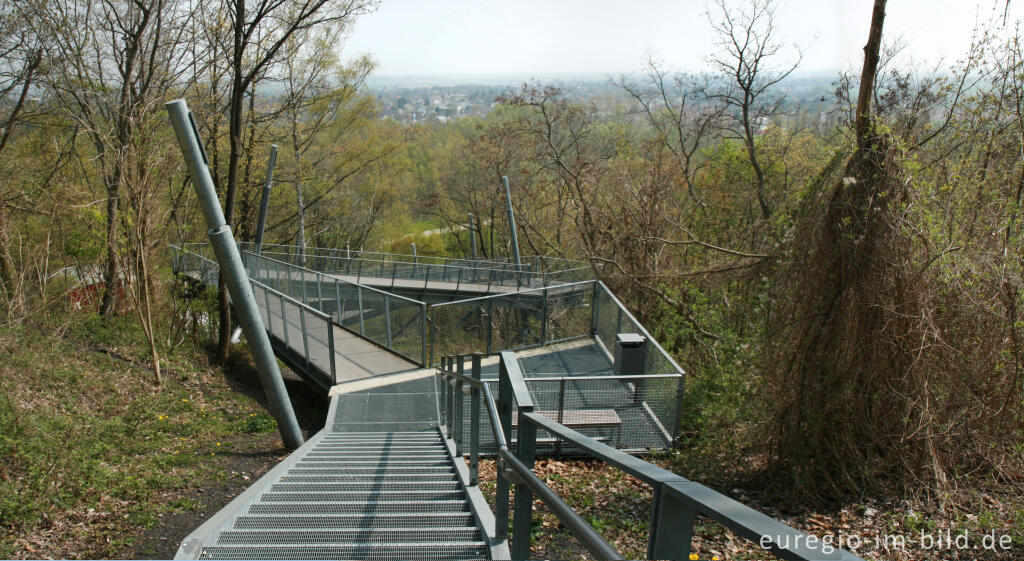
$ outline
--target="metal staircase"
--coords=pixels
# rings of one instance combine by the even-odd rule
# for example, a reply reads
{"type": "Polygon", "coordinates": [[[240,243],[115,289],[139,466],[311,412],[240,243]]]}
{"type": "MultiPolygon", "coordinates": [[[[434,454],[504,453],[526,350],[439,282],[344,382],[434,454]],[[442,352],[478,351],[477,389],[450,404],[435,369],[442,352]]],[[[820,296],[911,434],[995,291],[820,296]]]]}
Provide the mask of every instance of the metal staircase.
{"type": "Polygon", "coordinates": [[[184,542],[176,557],[207,559],[290,559],[455,560],[492,558],[492,542],[486,537],[477,504],[467,493],[464,462],[456,463],[450,448],[436,427],[388,432],[345,432],[338,406],[345,396],[333,397],[328,426],[239,497],[184,542]]]}

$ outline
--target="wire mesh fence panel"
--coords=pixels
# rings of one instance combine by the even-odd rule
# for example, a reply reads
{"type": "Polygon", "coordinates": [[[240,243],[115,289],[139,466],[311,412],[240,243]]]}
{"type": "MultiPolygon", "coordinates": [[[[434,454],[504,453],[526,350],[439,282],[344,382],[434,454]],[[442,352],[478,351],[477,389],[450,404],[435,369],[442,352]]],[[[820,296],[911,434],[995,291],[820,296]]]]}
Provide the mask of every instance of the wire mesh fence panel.
{"type": "Polygon", "coordinates": [[[311,363],[317,370],[331,376],[331,346],[329,341],[332,325],[329,318],[311,313],[307,313],[305,319],[307,343],[311,363]]]}
{"type": "Polygon", "coordinates": [[[588,335],[591,331],[591,324],[594,289],[592,281],[575,285],[520,291],[467,300],[438,304],[430,307],[431,329],[431,353],[435,363],[440,362],[440,357],[461,354],[479,353],[490,354],[497,351],[540,347],[552,342],[588,335]]]}
{"type": "Polygon", "coordinates": [[[591,331],[592,312],[594,291],[591,284],[547,288],[546,295],[544,317],[547,319],[543,336],[545,345],[551,342],[576,337],[587,334],[591,331]]]}
{"type": "Polygon", "coordinates": [[[424,337],[423,329],[424,325],[422,307],[415,303],[397,298],[389,298],[389,308],[392,343],[391,348],[406,357],[418,362],[422,360],[424,337]]]}
{"type": "Polygon", "coordinates": [[[350,330],[357,333],[361,332],[360,325],[361,309],[359,303],[359,287],[351,284],[336,283],[335,289],[336,295],[340,300],[338,307],[338,323],[350,330]]]}
{"type": "Polygon", "coordinates": [[[388,322],[388,316],[386,313],[386,308],[385,293],[367,289],[362,289],[362,296],[363,322],[363,336],[383,346],[388,346],[387,332],[388,322]]]}
{"type": "Polygon", "coordinates": [[[475,352],[485,352],[487,345],[487,333],[489,329],[489,319],[487,315],[486,302],[482,305],[477,300],[431,306],[430,311],[430,331],[433,360],[439,363],[442,356],[465,355],[475,352]]]}

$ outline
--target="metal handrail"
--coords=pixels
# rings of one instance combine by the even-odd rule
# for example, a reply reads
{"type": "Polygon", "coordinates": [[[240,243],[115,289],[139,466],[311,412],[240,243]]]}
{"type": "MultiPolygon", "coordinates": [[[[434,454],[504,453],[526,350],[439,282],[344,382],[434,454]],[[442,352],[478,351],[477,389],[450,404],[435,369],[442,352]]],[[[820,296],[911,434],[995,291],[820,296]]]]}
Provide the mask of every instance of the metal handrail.
{"type": "MultiPolygon", "coordinates": [[[[334,330],[329,327],[333,325],[332,316],[317,309],[252,278],[247,278],[249,282],[275,297],[300,309],[302,313],[309,313],[328,324],[327,339],[326,343],[328,348],[330,371],[326,373],[333,384],[337,382],[336,363],[334,354],[335,344],[334,330]]],[[[218,270],[219,266],[217,262],[197,253],[176,244],[169,244],[170,248],[174,251],[193,256],[214,270],[218,270]]],[[[277,337],[274,333],[272,323],[268,320],[264,326],[267,332],[277,337]]],[[[307,361],[308,368],[312,363],[307,350],[303,358],[307,361]]],[[[303,330],[302,334],[305,347],[306,343],[306,338],[310,337],[309,333],[303,330]]],[[[285,345],[290,346],[287,341],[287,327],[285,324],[285,345]]],[[[271,311],[268,307],[266,311],[269,319],[271,311]]],[[[282,321],[287,322],[286,318],[282,317],[282,321]]]]}
{"type": "Polygon", "coordinates": [[[266,256],[266,252],[259,254],[245,250],[241,252],[256,258],[263,259],[277,263],[322,277],[327,277],[339,282],[359,287],[366,290],[400,300],[403,300],[409,303],[422,306],[426,305],[424,302],[379,289],[371,286],[335,278],[332,275],[324,273],[298,265],[266,256]]]}
{"type": "MultiPolygon", "coordinates": [[[[785,559],[796,561],[864,561],[851,552],[834,547],[830,544],[797,530],[698,483],[689,480],[584,435],[531,409],[519,410],[519,436],[517,444],[521,454],[525,446],[528,453],[536,445],[536,427],[540,428],[582,449],[592,456],[618,468],[652,486],[655,492],[648,550],[648,559],[688,559],[690,555],[693,526],[696,515],[704,516],[771,551],[785,559]]],[[[518,368],[507,368],[516,361],[514,353],[501,353],[502,371],[511,370],[518,372],[518,368]]]]}
{"type": "MultiPolygon", "coordinates": [[[[588,523],[532,472],[533,457],[527,459],[526,463],[510,451],[505,434],[506,429],[492,392],[478,377],[468,377],[449,368],[454,357],[445,357],[444,365],[436,370],[444,387],[443,395],[446,403],[442,410],[448,411],[448,378],[456,385],[451,393],[461,397],[461,385],[465,384],[481,391],[488,418],[498,447],[498,492],[496,496],[496,538],[500,540],[507,538],[508,518],[508,486],[510,479],[517,484],[516,497],[517,515],[513,520],[516,530],[523,527],[518,508],[523,496],[533,492],[586,548],[597,559],[619,560],[624,558],[588,523]]],[[[515,368],[512,372],[504,371],[503,379],[521,401],[516,400],[520,407],[532,408],[532,403],[519,371],[515,368]]],[[[529,551],[529,520],[524,524],[527,529],[525,546],[521,541],[523,532],[514,530],[513,551],[529,551]]],[[[512,398],[499,387],[499,401],[503,410],[511,407],[512,398]]],[[[479,355],[475,355],[474,374],[479,377],[479,355]]],[[[453,420],[446,417],[446,429],[452,438],[450,426],[453,420]]],[[[462,410],[455,410],[450,412],[457,419],[461,419],[462,410]]],[[[473,418],[474,432],[479,430],[479,418],[473,418]]],[[[471,459],[477,458],[478,449],[471,450],[471,459]]],[[[526,556],[513,553],[513,558],[525,558],[526,556]]],[[[456,402],[461,406],[461,398],[456,402]]]]}

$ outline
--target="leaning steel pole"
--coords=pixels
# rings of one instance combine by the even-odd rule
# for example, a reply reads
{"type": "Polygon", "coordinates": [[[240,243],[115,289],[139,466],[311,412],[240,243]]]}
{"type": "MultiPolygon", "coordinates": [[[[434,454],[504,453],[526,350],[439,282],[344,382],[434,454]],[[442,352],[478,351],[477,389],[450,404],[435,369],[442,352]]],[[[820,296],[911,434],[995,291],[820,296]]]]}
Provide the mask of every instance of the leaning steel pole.
{"type": "Polygon", "coordinates": [[[165,104],[209,229],[208,233],[240,323],[248,341],[261,383],[266,393],[271,411],[277,421],[280,433],[286,447],[296,449],[304,442],[268,337],[242,263],[241,257],[229,226],[225,222],[209,169],[205,151],[202,146],[195,123],[185,101],[180,99],[165,104]]]}
{"type": "Polygon", "coordinates": [[[501,176],[505,191],[507,203],[507,210],[511,234],[511,243],[513,251],[514,261],[517,273],[521,272],[521,265],[519,248],[517,236],[517,231],[515,222],[509,183],[507,176],[501,176]]]}
{"type": "Polygon", "coordinates": [[[278,151],[278,146],[275,144],[271,144],[270,149],[267,172],[262,191],[262,197],[259,211],[255,243],[255,254],[261,253],[269,202],[275,164],[278,151]]]}

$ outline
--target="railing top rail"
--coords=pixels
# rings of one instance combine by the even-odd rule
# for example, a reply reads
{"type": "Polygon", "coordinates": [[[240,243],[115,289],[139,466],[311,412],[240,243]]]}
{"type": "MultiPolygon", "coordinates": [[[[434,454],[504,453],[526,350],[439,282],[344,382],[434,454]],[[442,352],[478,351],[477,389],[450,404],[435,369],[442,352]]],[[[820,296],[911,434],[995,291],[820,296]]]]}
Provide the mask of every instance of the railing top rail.
{"type": "Polygon", "coordinates": [[[652,343],[660,353],[662,353],[672,366],[677,369],[680,373],[685,374],[685,370],[680,367],[670,354],[666,352],[663,348],[633,315],[629,311],[601,280],[596,280],[597,285],[601,287],[609,298],[616,304],[629,320],[633,322],[650,343],[652,343]]]}
{"type": "Polygon", "coordinates": [[[502,351],[500,354],[500,370],[504,372],[508,377],[514,397],[519,407],[527,407],[531,408],[534,406],[532,397],[526,385],[520,368],[514,352],[510,351],[502,351]]]}
{"type": "MultiPolygon", "coordinates": [[[[622,375],[617,375],[613,374],[603,375],[567,376],[561,375],[547,376],[542,373],[531,373],[529,374],[523,374],[523,379],[528,382],[537,381],[596,381],[609,380],[624,381],[637,380],[660,379],[678,379],[683,377],[683,374],[678,373],[658,374],[622,375]]],[[[482,378],[482,382],[493,382],[498,378],[482,378]]]]}
{"type": "Polygon", "coordinates": [[[308,312],[323,320],[332,321],[332,316],[291,297],[265,284],[250,278],[249,280],[252,284],[260,286],[261,288],[282,299],[296,306],[303,308],[308,312]]]}
{"type": "MultiPolygon", "coordinates": [[[[656,488],[661,487],[665,488],[688,504],[694,511],[719,523],[743,537],[770,549],[783,558],[798,561],[864,561],[851,553],[828,544],[821,540],[809,540],[810,536],[709,488],[607,445],[563,425],[537,412],[525,411],[520,414],[521,427],[524,419],[583,450],[590,455],[618,468],[656,488]]],[[[501,356],[502,366],[511,376],[519,372],[514,352],[502,352],[501,356]]]]}
{"type": "Polygon", "coordinates": [[[358,287],[394,299],[403,300],[415,305],[426,307],[424,302],[389,292],[365,285],[335,278],[329,274],[323,273],[304,267],[268,257],[247,250],[242,253],[244,253],[260,259],[264,259],[278,263],[301,271],[329,277],[338,282],[358,287]]]}
{"type": "MultiPolygon", "coordinates": [[[[449,271],[467,270],[485,272],[498,272],[506,274],[517,274],[525,276],[539,276],[545,274],[558,274],[577,271],[582,269],[573,269],[544,272],[536,271],[520,271],[512,264],[503,267],[493,266],[478,266],[467,264],[433,263],[420,261],[416,262],[409,260],[388,260],[385,264],[415,267],[426,269],[431,268],[443,268],[449,271]]],[[[378,264],[382,261],[360,257],[350,257],[329,255],[327,256],[316,256],[317,259],[331,259],[358,262],[356,261],[378,264]]],[[[286,252],[262,251],[260,255],[294,255],[286,252]]]]}
{"type": "Polygon", "coordinates": [[[557,289],[562,290],[569,288],[600,282],[595,279],[577,281],[572,283],[562,284],[550,287],[539,287],[483,296],[475,297],[436,304],[431,307],[435,308],[458,304],[459,305],[490,299],[522,295],[527,293],[536,292],[543,292],[547,290],[557,289]]]}
{"type": "MultiPolygon", "coordinates": [[[[292,304],[300,307],[322,319],[330,320],[331,316],[298,300],[295,299],[261,282],[248,277],[249,282],[256,285],[282,299],[292,304]]],[[[215,261],[189,250],[175,244],[169,244],[169,246],[179,251],[193,255],[216,266],[218,265],[215,261]]]]}

